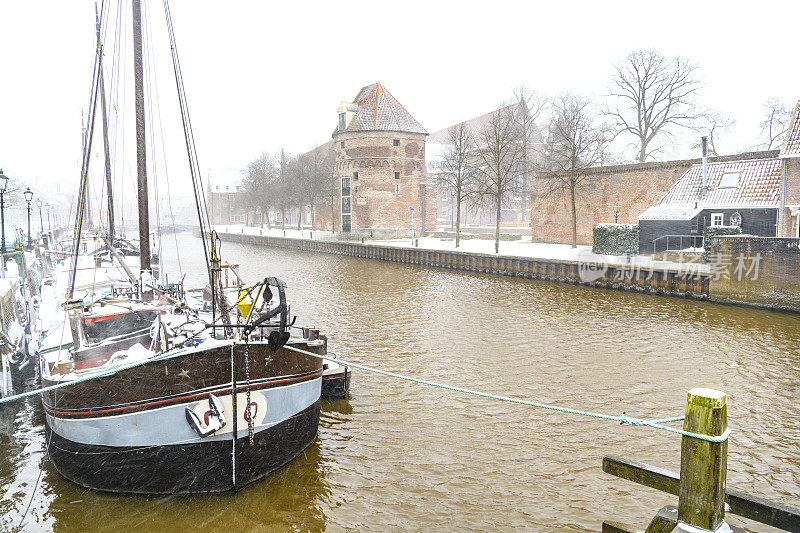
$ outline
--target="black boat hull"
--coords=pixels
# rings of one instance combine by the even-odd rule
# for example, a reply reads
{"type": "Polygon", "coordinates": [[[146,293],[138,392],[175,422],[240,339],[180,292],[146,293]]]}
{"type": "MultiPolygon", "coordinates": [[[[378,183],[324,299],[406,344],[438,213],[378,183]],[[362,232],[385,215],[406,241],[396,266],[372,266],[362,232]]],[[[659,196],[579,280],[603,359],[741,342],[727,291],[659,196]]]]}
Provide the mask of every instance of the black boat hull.
{"type": "MultiPolygon", "coordinates": [[[[274,352],[264,343],[252,343],[249,347],[211,346],[152,361],[70,387],[45,392],[42,397],[46,418],[49,457],[59,472],[71,481],[96,490],[126,493],[171,494],[232,491],[265,476],[294,458],[312,443],[317,433],[323,372],[321,359],[281,348],[274,352]],[[249,397],[254,444],[249,439],[247,405],[249,397]],[[249,352],[249,382],[245,358],[249,352]],[[231,385],[232,374],[236,380],[235,395],[231,385]]],[[[322,344],[295,343],[300,349],[321,352],[322,344]]],[[[42,379],[45,386],[59,382],[42,379]]]]}
{"type": "Polygon", "coordinates": [[[234,482],[233,465],[233,440],[206,441],[177,445],[142,447],[110,447],[76,443],[63,438],[46,426],[49,456],[59,473],[74,483],[95,490],[120,493],[169,494],[217,492],[233,491],[266,476],[301,454],[316,439],[321,402],[317,401],[302,412],[274,426],[255,433],[252,446],[247,435],[236,439],[236,473],[234,482]]]}

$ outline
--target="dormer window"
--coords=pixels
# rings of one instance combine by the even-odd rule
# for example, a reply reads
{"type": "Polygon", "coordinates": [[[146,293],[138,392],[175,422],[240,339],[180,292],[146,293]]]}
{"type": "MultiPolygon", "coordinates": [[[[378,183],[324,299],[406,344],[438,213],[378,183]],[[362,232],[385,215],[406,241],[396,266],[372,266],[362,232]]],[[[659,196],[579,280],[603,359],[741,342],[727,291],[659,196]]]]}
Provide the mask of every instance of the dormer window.
{"type": "Polygon", "coordinates": [[[345,130],[347,126],[346,121],[346,113],[339,113],[339,130],[345,130]]]}
{"type": "Polygon", "coordinates": [[[400,178],[400,172],[394,172],[394,178],[395,180],[399,180],[400,178]]]}
{"type": "Polygon", "coordinates": [[[353,172],[353,180],[356,181],[358,180],[358,172],[353,172]]]}
{"type": "Polygon", "coordinates": [[[742,173],[742,171],[732,171],[730,172],[724,172],[718,188],[721,189],[738,188],[739,184],[739,180],[742,173]]]}
{"type": "Polygon", "coordinates": [[[398,139],[394,139],[393,142],[393,146],[398,147],[400,146],[400,140],[398,139]]]}

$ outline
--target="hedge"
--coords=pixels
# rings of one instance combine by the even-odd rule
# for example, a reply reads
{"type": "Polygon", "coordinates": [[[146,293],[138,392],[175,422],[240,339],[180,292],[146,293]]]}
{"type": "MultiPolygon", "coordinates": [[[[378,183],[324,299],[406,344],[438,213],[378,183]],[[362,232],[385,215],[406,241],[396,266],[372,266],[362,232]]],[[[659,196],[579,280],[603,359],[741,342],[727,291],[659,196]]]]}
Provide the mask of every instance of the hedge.
{"type": "Polygon", "coordinates": [[[593,254],[610,255],[638,254],[639,242],[639,228],[638,224],[631,224],[603,223],[601,224],[596,224],[593,229],[593,254]]]}
{"type": "Polygon", "coordinates": [[[737,235],[743,234],[740,226],[709,226],[705,228],[703,245],[704,249],[703,257],[706,262],[710,261],[711,241],[714,236],[737,235]]]}

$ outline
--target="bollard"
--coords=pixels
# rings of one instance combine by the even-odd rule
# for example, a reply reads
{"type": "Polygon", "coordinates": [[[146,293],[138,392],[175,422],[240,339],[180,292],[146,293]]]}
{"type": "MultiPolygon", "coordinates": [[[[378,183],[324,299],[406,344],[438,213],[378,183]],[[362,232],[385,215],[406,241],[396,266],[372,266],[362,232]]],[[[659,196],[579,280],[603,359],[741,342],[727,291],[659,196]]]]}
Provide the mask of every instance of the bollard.
{"type": "MultiPolygon", "coordinates": [[[[714,531],[724,523],[727,450],[728,445],[727,440],[717,443],[683,435],[681,448],[680,486],[678,512],[678,525],[673,529],[673,533],[697,532],[697,527],[704,531],[714,531]]],[[[723,435],[727,428],[726,395],[716,390],[703,388],[695,388],[688,391],[686,412],[683,430],[689,432],[713,436],[723,435]]]]}

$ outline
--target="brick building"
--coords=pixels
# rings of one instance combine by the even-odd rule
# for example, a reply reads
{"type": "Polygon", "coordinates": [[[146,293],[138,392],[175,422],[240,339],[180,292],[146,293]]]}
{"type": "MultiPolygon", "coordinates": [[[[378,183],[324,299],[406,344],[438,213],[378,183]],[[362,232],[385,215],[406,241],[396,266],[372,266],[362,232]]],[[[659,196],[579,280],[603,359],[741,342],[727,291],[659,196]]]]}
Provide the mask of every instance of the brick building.
{"type": "Polygon", "coordinates": [[[800,100],[795,107],[790,127],[778,156],[782,163],[783,171],[783,184],[781,208],[781,214],[779,222],[781,229],[780,237],[800,237],[800,100]]]}
{"type": "Polygon", "coordinates": [[[248,222],[248,211],[245,207],[244,194],[239,184],[213,184],[208,187],[208,197],[207,201],[209,209],[209,214],[212,225],[241,224],[248,222]]]}
{"type": "Polygon", "coordinates": [[[411,232],[412,209],[417,232],[424,223],[424,230],[433,230],[435,210],[430,207],[433,191],[426,182],[425,163],[425,141],[427,133],[420,123],[378,82],[361,89],[351,103],[342,103],[338,110],[338,124],[332,135],[336,154],[335,169],[340,181],[340,200],[337,229],[346,233],[376,233],[386,235],[404,235],[411,232]]]}

